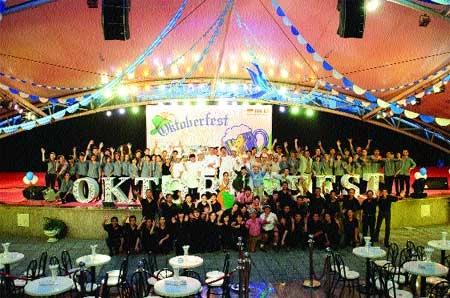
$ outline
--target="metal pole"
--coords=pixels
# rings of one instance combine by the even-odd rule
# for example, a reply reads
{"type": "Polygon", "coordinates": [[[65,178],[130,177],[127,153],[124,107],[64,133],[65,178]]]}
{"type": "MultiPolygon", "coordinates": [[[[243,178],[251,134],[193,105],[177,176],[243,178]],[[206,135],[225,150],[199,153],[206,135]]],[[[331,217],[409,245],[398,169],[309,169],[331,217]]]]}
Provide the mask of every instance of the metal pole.
{"type": "Polygon", "coordinates": [[[245,298],[249,298],[250,294],[250,280],[251,264],[251,260],[250,256],[248,252],[245,252],[245,257],[244,261],[245,269],[244,271],[245,275],[244,288],[245,298]]]}
{"type": "Polygon", "coordinates": [[[309,235],[308,245],[309,247],[309,280],[304,280],[303,285],[305,287],[313,288],[320,287],[320,281],[314,279],[314,275],[313,258],[313,245],[314,241],[313,239],[313,235],[309,235]]]}

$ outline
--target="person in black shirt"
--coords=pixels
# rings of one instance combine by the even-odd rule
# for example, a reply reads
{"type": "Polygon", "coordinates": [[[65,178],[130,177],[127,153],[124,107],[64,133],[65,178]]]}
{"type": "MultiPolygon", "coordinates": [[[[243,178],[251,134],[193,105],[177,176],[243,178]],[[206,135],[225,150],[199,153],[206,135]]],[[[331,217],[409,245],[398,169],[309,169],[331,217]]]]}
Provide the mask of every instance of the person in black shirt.
{"type": "Polygon", "coordinates": [[[165,201],[162,201],[160,204],[161,216],[165,218],[169,221],[175,216],[177,215],[177,211],[176,206],[173,202],[173,197],[170,193],[166,195],[165,201]]]}
{"type": "Polygon", "coordinates": [[[326,240],[324,232],[324,227],[322,222],[320,219],[320,215],[317,213],[313,213],[312,219],[307,222],[307,230],[309,235],[313,235],[313,239],[317,247],[321,248],[325,247],[326,240]]]}
{"type": "Polygon", "coordinates": [[[128,253],[134,252],[139,253],[140,240],[140,231],[138,230],[138,226],[136,222],[136,217],[135,215],[131,215],[131,216],[127,214],[123,221],[123,232],[124,238],[123,249],[128,253]],[[128,223],[126,223],[127,218],[128,219],[128,223]]]}
{"type": "Polygon", "coordinates": [[[145,198],[144,198],[140,195],[138,190],[133,190],[133,194],[137,197],[141,204],[142,208],[142,217],[148,219],[155,219],[156,215],[158,212],[158,207],[156,199],[154,199],[153,194],[151,189],[147,189],[145,194],[145,198]]]}
{"type": "Polygon", "coordinates": [[[353,212],[354,213],[360,209],[360,205],[359,201],[355,197],[355,190],[352,188],[348,190],[348,195],[343,196],[343,200],[342,209],[344,216],[348,216],[347,215],[348,210],[352,210],[353,212]]]}
{"type": "Polygon", "coordinates": [[[141,232],[141,242],[142,250],[147,253],[151,251],[151,252],[156,253],[158,250],[158,237],[156,225],[153,219],[144,219],[138,228],[141,232]]]}
{"type": "MultiPolygon", "coordinates": [[[[374,238],[372,242],[377,242],[379,239],[379,234],[382,222],[385,220],[385,231],[384,244],[386,248],[390,246],[389,242],[390,232],[391,210],[391,203],[398,201],[399,197],[391,195],[389,195],[387,189],[383,189],[381,193],[378,198],[378,214],[374,238]]],[[[405,192],[400,192],[400,198],[405,198],[405,192]]]]}
{"type": "Polygon", "coordinates": [[[348,209],[347,212],[347,216],[344,220],[344,243],[346,246],[349,245],[352,247],[356,247],[359,242],[359,223],[356,217],[355,217],[352,209],[348,209]]]}
{"type": "Polygon", "coordinates": [[[326,239],[325,247],[330,247],[336,250],[339,246],[341,237],[339,230],[340,230],[339,222],[337,218],[326,212],[324,218],[323,227],[326,239]]]}
{"type": "Polygon", "coordinates": [[[281,210],[282,209],[287,205],[291,207],[292,208],[294,208],[296,204],[292,197],[291,191],[288,188],[288,184],[285,180],[281,185],[281,189],[278,193],[278,200],[280,203],[281,210]]]}
{"type": "Polygon", "coordinates": [[[110,224],[106,224],[106,220],[107,221],[109,216],[106,214],[104,217],[102,224],[103,228],[107,233],[108,234],[106,240],[107,248],[108,246],[110,256],[113,256],[114,254],[118,254],[122,252],[123,242],[124,241],[123,236],[123,231],[122,227],[118,224],[118,219],[115,215],[111,218],[111,222],[110,224]]]}
{"type": "Polygon", "coordinates": [[[321,196],[321,192],[320,188],[316,187],[314,190],[314,195],[307,191],[307,195],[310,201],[309,202],[309,213],[312,214],[317,213],[322,218],[325,212],[325,208],[326,206],[324,198],[321,196]]]}
{"type": "Polygon", "coordinates": [[[189,215],[185,215],[183,208],[179,208],[177,217],[173,217],[172,220],[172,225],[174,228],[175,247],[175,251],[176,255],[182,255],[183,253],[183,246],[185,245],[189,245],[190,241],[189,217],[189,215]]]}
{"type": "Polygon", "coordinates": [[[294,216],[294,222],[293,239],[293,243],[294,247],[298,247],[302,248],[305,246],[306,242],[306,229],[305,231],[306,224],[304,218],[301,213],[295,213],[294,216]]]}
{"type": "Polygon", "coordinates": [[[374,198],[373,195],[373,191],[369,190],[366,195],[367,195],[367,199],[363,201],[361,205],[362,213],[362,222],[363,236],[366,237],[369,230],[370,232],[369,234],[372,239],[374,237],[375,223],[376,216],[377,202],[374,198]]]}
{"type": "Polygon", "coordinates": [[[335,190],[331,190],[330,193],[325,195],[325,213],[326,213],[330,214],[333,219],[337,219],[339,217],[340,211],[340,204],[338,199],[339,199],[337,195],[335,190]]]}

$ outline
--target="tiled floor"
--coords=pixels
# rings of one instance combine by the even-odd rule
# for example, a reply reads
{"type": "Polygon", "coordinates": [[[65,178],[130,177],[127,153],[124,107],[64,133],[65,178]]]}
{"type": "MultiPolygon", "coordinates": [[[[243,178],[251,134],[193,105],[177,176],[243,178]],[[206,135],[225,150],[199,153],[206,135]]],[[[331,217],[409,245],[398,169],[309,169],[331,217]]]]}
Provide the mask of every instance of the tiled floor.
{"type": "MultiPolygon", "coordinates": [[[[302,281],[309,276],[309,261],[307,249],[275,252],[271,251],[265,252],[258,251],[252,254],[251,287],[251,297],[281,297],[285,298],[294,297],[324,297],[323,288],[316,290],[311,290],[302,287],[302,281]]],[[[97,244],[99,253],[108,253],[104,241],[69,239],[63,239],[56,243],[48,243],[43,239],[34,239],[18,237],[1,237],[1,242],[11,242],[10,251],[17,251],[25,254],[25,259],[18,263],[11,265],[11,272],[17,274],[24,271],[29,261],[34,258],[38,258],[42,251],[47,251],[49,256],[55,255],[60,256],[62,250],[67,249],[74,260],[78,257],[90,253],[90,245],[97,244]]],[[[394,229],[391,233],[391,240],[403,246],[407,240],[412,240],[418,245],[425,245],[428,240],[441,238],[441,231],[450,231],[449,226],[430,226],[432,227],[394,229]]],[[[204,259],[204,264],[199,273],[221,269],[224,255],[222,251],[214,253],[206,253],[201,255],[204,259]]],[[[361,278],[365,277],[365,265],[364,260],[353,255],[350,248],[340,250],[348,267],[361,273],[361,278]]],[[[315,250],[313,259],[316,275],[322,275],[326,251],[315,250]]],[[[99,276],[112,269],[118,269],[122,257],[114,256],[111,261],[100,269],[99,276]]],[[[132,255],[130,259],[130,270],[134,269],[143,255],[132,255]]],[[[233,251],[231,255],[231,268],[235,268],[237,264],[238,253],[233,251]]],[[[167,260],[174,255],[157,257],[159,267],[165,265],[167,260]]],[[[435,251],[433,255],[434,260],[439,260],[440,253],[435,251]]],[[[234,277],[236,280],[237,273],[234,277]]]]}

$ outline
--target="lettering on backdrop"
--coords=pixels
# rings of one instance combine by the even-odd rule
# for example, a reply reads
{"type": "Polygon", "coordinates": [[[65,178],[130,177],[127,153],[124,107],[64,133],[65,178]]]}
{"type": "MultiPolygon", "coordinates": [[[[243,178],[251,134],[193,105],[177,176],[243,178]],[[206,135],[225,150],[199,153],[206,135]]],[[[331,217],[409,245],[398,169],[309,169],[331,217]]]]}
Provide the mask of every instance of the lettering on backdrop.
{"type": "Polygon", "coordinates": [[[99,190],[99,186],[96,180],[93,179],[88,177],[84,177],[84,178],[77,179],[74,183],[73,188],[73,193],[74,197],[78,202],[83,203],[87,203],[91,201],[98,196],[99,190]],[[86,196],[84,196],[83,190],[86,186],[88,190],[87,198],[86,196]]]}
{"type": "MultiPolygon", "coordinates": [[[[99,185],[96,180],[88,177],[84,177],[74,181],[73,194],[76,200],[81,203],[88,203],[98,196],[99,190],[99,185]],[[87,198],[83,192],[84,188],[88,189],[87,198]]],[[[299,177],[303,177],[309,191],[312,191],[311,177],[307,175],[300,176],[289,176],[284,179],[281,177],[265,177],[264,186],[264,191],[271,194],[275,190],[280,190],[280,181],[287,181],[290,189],[294,189],[299,190],[302,194],[302,189],[299,189],[298,182],[299,177]],[[267,180],[271,180],[269,184],[267,180]]],[[[128,203],[128,198],[121,189],[120,186],[130,177],[122,177],[118,178],[118,183],[114,185],[115,178],[109,177],[104,177],[104,198],[105,202],[113,202],[113,195],[119,203],[128,203]]],[[[183,179],[175,178],[168,176],[163,176],[161,188],[164,195],[176,191],[181,191],[183,198],[188,192],[188,188],[183,179]]],[[[207,193],[215,193],[219,186],[219,180],[213,177],[205,176],[200,179],[198,191],[200,194],[207,193]]],[[[341,185],[346,189],[354,188],[356,197],[360,195],[360,190],[358,186],[349,181],[352,177],[355,183],[359,183],[360,175],[351,175],[345,174],[341,180],[341,185]]],[[[140,177],[135,179],[135,185],[142,181],[142,189],[139,191],[144,195],[145,190],[152,188],[152,180],[157,186],[159,182],[157,178],[149,177],[140,177]]],[[[318,179],[317,186],[319,188],[322,182],[330,183],[335,181],[335,176],[329,175],[316,176],[318,179]]],[[[373,181],[373,185],[378,185],[379,178],[383,174],[373,174],[368,177],[369,181],[373,181]]],[[[327,185],[325,187],[327,194],[332,188],[327,185]]]]}
{"type": "Polygon", "coordinates": [[[353,188],[355,191],[355,197],[359,197],[360,195],[360,188],[356,185],[350,182],[349,180],[352,178],[353,178],[353,182],[358,183],[360,182],[360,175],[352,175],[346,174],[342,176],[341,181],[341,185],[346,189],[348,189],[353,188]]]}
{"type": "Polygon", "coordinates": [[[367,190],[371,190],[375,193],[379,188],[380,177],[384,177],[384,175],[380,173],[364,173],[363,176],[363,180],[364,180],[368,181],[367,186],[367,190]]]}

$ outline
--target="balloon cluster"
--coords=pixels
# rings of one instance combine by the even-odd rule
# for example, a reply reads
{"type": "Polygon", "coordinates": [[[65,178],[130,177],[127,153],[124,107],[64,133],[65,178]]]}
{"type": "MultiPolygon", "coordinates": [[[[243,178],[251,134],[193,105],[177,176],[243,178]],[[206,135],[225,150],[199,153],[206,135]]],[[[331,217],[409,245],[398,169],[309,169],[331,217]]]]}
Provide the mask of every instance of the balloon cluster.
{"type": "Polygon", "coordinates": [[[419,179],[424,178],[422,179],[427,179],[427,172],[426,168],[422,167],[419,171],[414,174],[414,176],[416,180],[419,179]]]}
{"type": "Polygon", "coordinates": [[[30,172],[27,172],[25,176],[23,178],[23,182],[26,184],[33,184],[33,185],[37,183],[38,179],[38,178],[33,172],[29,171],[30,172]]]}

